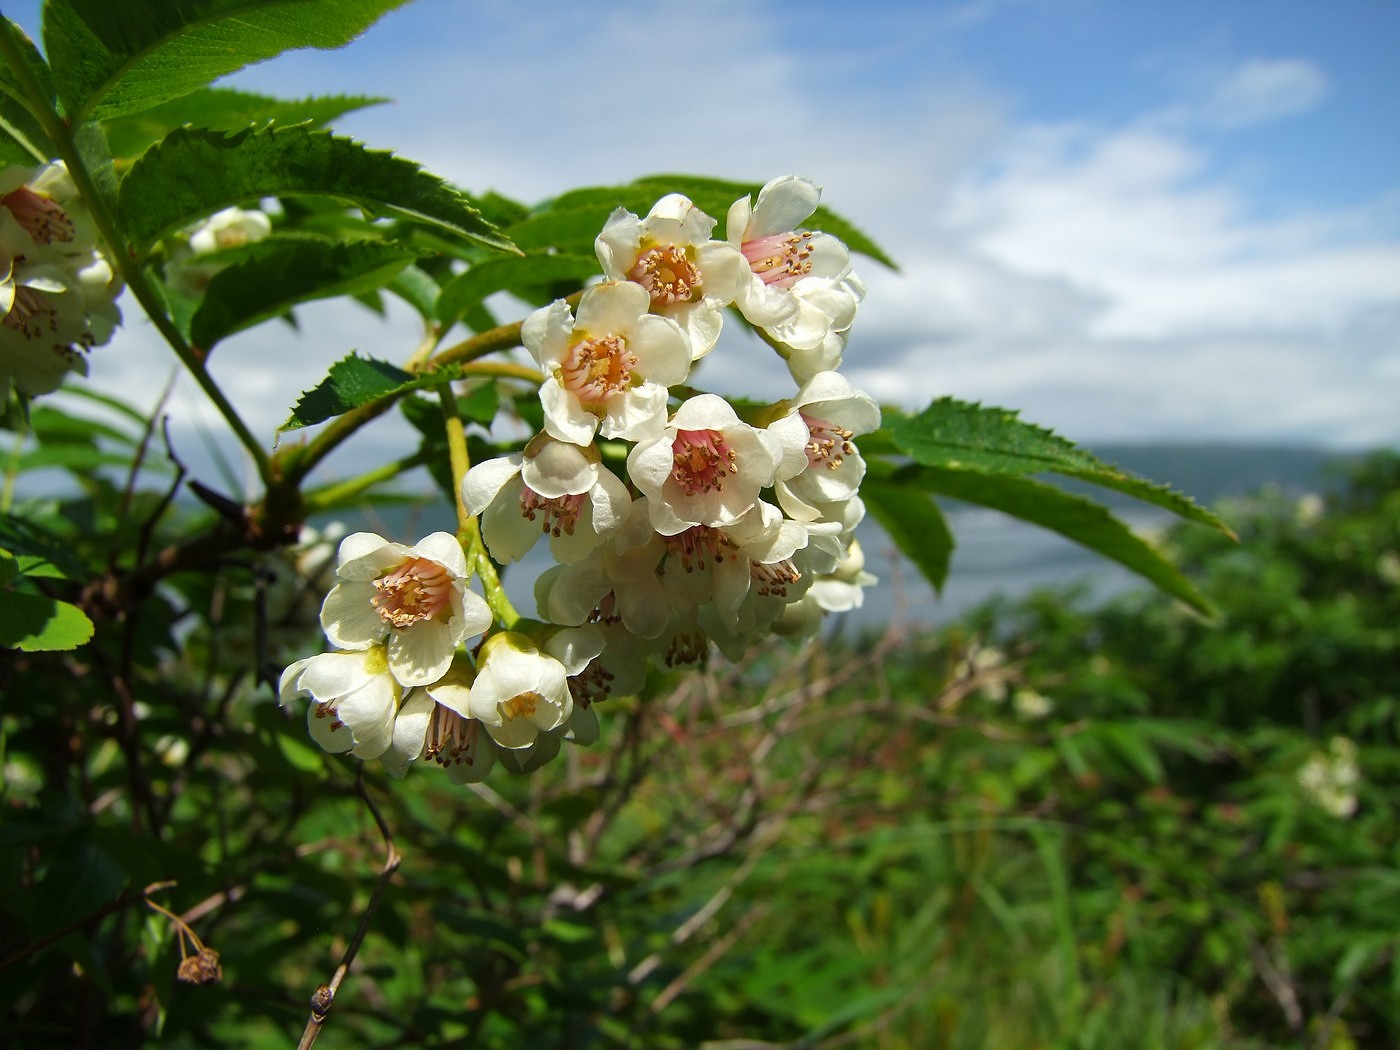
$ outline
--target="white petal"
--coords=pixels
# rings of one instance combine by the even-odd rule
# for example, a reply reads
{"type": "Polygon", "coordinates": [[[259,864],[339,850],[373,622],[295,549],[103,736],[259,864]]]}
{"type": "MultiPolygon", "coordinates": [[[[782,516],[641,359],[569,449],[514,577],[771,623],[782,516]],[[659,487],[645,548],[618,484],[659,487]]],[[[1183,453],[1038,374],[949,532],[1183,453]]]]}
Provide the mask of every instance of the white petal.
{"type": "Polygon", "coordinates": [[[519,474],[524,457],[517,453],[506,457],[498,457],[475,464],[467,471],[462,488],[463,502],[469,514],[478,516],[494,500],[508,482],[519,474]]]}
{"type": "Polygon", "coordinates": [[[419,541],[413,548],[418,555],[436,562],[446,568],[453,577],[459,579],[465,578],[468,572],[464,550],[454,535],[444,531],[433,533],[419,541]]]}
{"type": "Polygon", "coordinates": [[[427,686],[441,678],[449,668],[456,645],[448,625],[435,620],[423,620],[405,629],[392,631],[388,645],[389,668],[395,679],[404,686],[427,686]]]}
{"type": "Polygon", "coordinates": [[[343,581],[332,588],[323,603],[319,620],[332,646],[343,649],[362,650],[381,641],[389,632],[389,625],[380,615],[372,603],[375,591],[371,583],[343,581]]]}

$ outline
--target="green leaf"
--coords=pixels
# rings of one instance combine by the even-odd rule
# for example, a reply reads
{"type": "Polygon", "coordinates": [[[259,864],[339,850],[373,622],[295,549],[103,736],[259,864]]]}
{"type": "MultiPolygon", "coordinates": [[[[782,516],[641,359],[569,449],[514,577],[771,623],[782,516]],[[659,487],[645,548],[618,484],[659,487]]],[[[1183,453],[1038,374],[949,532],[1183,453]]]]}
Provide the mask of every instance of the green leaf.
{"type": "MultiPolygon", "coordinates": [[[[28,166],[46,162],[56,153],[39,121],[21,100],[28,96],[19,71],[10,62],[0,63],[0,163],[11,163],[28,166]]],[[[0,32],[4,32],[17,52],[21,53],[28,78],[45,98],[51,102],[53,95],[49,70],[34,44],[17,24],[7,19],[0,19],[0,32]]]]}
{"type": "Polygon", "coordinates": [[[319,128],[352,111],[383,103],[387,99],[365,96],[328,96],[289,100],[223,88],[205,88],[138,113],[115,118],[103,123],[114,156],[133,158],[178,128],[186,125],[225,132],[236,132],[252,126],[309,124],[319,128]]]}
{"type": "Polygon", "coordinates": [[[0,548],[0,587],[4,587],[14,581],[19,573],[18,562],[15,556],[10,551],[0,548]]]}
{"type": "Polygon", "coordinates": [[[446,326],[450,326],[476,308],[491,294],[565,282],[573,288],[600,272],[599,263],[594,255],[545,254],[521,257],[494,258],[469,268],[445,286],[438,302],[438,319],[446,326]]]}
{"type": "Polygon", "coordinates": [[[946,578],[954,541],[941,509],[928,493],[878,480],[868,476],[861,487],[861,496],[868,510],[903,554],[914,564],[937,591],[941,591],[946,578]]]}
{"type": "Polygon", "coordinates": [[[73,123],[141,111],[203,87],[219,77],[294,48],[340,48],[404,0],[112,0],[49,0],[44,9],[44,36],[60,99],[73,123]]]}
{"type": "Polygon", "coordinates": [[[411,306],[426,320],[435,319],[437,303],[440,293],[440,288],[436,280],[428,273],[417,266],[409,265],[383,287],[397,295],[411,306]]]}
{"type": "Polygon", "coordinates": [[[341,295],[352,295],[382,286],[406,267],[413,257],[397,245],[374,242],[330,244],[314,240],[279,241],[272,249],[221,270],[211,278],[201,304],[190,321],[190,336],[193,344],[207,352],[228,335],[288,312],[295,304],[341,295]]]}
{"type": "Polygon", "coordinates": [[[247,130],[231,135],[193,128],[179,128],[145,153],[132,167],[121,183],[121,204],[134,240],[146,246],[184,226],[225,207],[251,203],[266,197],[322,196],[357,205],[373,215],[403,217],[433,225],[497,250],[516,251],[514,246],[481,217],[466,196],[412,162],[383,151],[373,151],[352,140],[300,125],[247,130]]]}
{"type": "Polygon", "coordinates": [[[77,606],[39,594],[12,591],[5,593],[0,603],[0,646],[28,651],[73,650],[90,640],[95,629],[91,621],[77,606]]]}
{"type": "Polygon", "coordinates": [[[1021,421],[1015,411],[972,404],[944,397],[915,416],[887,415],[887,432],[898,448],[925,466],[976,473],[1021,475],[1052,472],[1086,481],[1162,507],[1186,519],[1211,526],[1233,535],[1223,520],[1180,493],[1115,468],[1049,430],[1021,421]]]}
{"type": "Polygon", "coordinates": [[[297,429],[319,423],[381,398],[442,385],[459,377],[460,369],[452,367],[415,375],[386,362],[353,354],[332,365],[326,378],[312,390],[303,394],[279,432],[297,429]]]}
{"type": "Polygon", "coordinates": [[[911,465],[893,473],[890,484],[908,485],[1000,511],[1055,532],[1117,562],[1205,614],[1213,614],[1212,607],[1186,577],[1159,552],[1101,505],[1031,478],[911,465]]]}

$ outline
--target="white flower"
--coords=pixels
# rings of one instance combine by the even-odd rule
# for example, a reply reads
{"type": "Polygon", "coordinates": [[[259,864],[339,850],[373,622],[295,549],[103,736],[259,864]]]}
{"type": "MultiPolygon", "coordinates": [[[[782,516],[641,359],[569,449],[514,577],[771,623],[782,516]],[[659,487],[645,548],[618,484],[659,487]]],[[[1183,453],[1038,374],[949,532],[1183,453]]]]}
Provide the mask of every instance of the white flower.
{"type": "Polygon", "coordinates": [[[283,707],[299,695],[308,695],[315,701],[308,710],[308,723],[311,735],[325,750],[337,753],[349,751],[359,758],[374,759],[384,754],[393,741],[395,716],[403,689],[389,670],[389,663],[383,646],[371,646],[358,651],[325,653],[294,662],[284,670],[279,683],[279,699],[283,707]]]}
{"type": "Polygon", "coordinates": [[[1326,750],[1314,751],[1297,773],[1298,783],[1315,803],[1337,818],[1348,819],[1354,815],[1358,806],[1356,787],[1361,778],[1358,763],[1358,749],[1354,741],[1343,735],[1332,736],[1326,750]]]}
{"type": "Polygon", "coordinates": [[[217,212],[193,227],[189,234],[189,245],[194,255],[203,255],[244,245],[265,239],[271,233],[271,221],[268,215],[260,210],[248,210],[237,207],[231,207],[217,212]]]}
{"type": "Polygon", "coordinates": [[[877,583],[879,579],[864,570],[865,561],[862,548],[858,542],[852,539],[844,555],[831,571],[813,574],[806,592],[799,599],[783,609],[777,630],[784,634],[806,636],[815,633],[827,613],[848,611],[862,607],[864,589],[877,583]]]}
{"type": "Polygon", "coordinates": [[[588,622],[621,622],[630,633],[654,639],[664,628],[669,615],[669,601],[657,571],[666,552],[665,541],[651,528],[646,499],[635,501],[625,521],[604,543],[586,558],[574,563],[552,567],[537,579],[535,588],[536,602],[541,616],[553,623],[575,626],[588,622]]]}
{"type": "Polygon", "coordinates": [[[466,714],[474,672],[464,658],[458,658],[440,681],[424,689],[416,689],[403,702],[394,725],[392,746],[381,759],[394,775],[402,775],[410,761],[421,759],[443,766],[453,783],[478,782],[484,779],[495,763],[496,752],[481,723],[466,714]]]}
{"type": "Polygon", "coordinates": [[[635,440],[660,428],[666,420],[668,388],[685,381],[691,365],[690,344],[676,321],[648,313],[652,301],[643,286],[629,281],[614,281],[588,288],[581,299],[576,320],[563,300],[530,314],[522,326],[522,342],[547,376],[539,394],[545,411],[545,430],[560,440],[587,446],[598,432],[604,437],[635,440]]]}
{"type": "Polygon", "coordinates": [[[621,208],[613,212],[596,240],[597,255],[608,280],[636,282],[648,292],[652,311],[675,319],[689,338],[692,359],[698,359],[713,349],[722,327],[722,309],[733,301],[749,271],[744,258],[733,245],[710,239],[716,221],[680,194],[669,194],[657,202],[644,220],[621,208]]]}
{"type": "Polygon", "coordinates": [[[502,632],[490,636],[482,647],[478,672],[467,697],[468,713],[481,722],[496,743],[507,750],[529,747],[539,734],[556,728],[569,719],[573,706],[565,665],[558,659],[541,651],[527,636],[516,632],[502,632]]]}
{"type": "Polygon", "coordinates": [[[755,204],[747,196],[735,202],[728,212],[726,229],[729,242],[741,250],[751,272],[739,290],[735,302],[747,320],[793,351],[789,363],[800,383],[818,369],[836,367],[864,288],[851,272],[849,250],[836,238],[826,233],[801,230],[801,224],[813,214],[820,200],[820,188],[807,178],[787,174],[771,181],[762,188],[755,204]]]}
{"type": "Polygon", "coordinates": [[[337,571],[340,582],[331,590],[322,606],[321,623],[332,645],[344,649],[365,649],[387,640],[388,665],[397,680],[407,687],[433,684],[447,672],[456,648],[467,638],[485,631],[493,619],[485,601],[465,587],[467,568],[462,548],[451,534],[438,531],[411,547],[388,541],[372,533],[353,533],[340,544],[337,571]]]}
{"type": "Polygon", "coordinates": [[[8,399],[12,388],[27,396],[51,392],[72,371],[87,373],[83,350],[107,341],[121,316],[113,303],[122,286],[107,259],[96,250],[96,233],[65,167],[58,162],[36,169],[9,167],[0,172],[0,400],[8,399]]]}
{"type": "Polygon", "coordinates": [[[667,552],[662,577],[667,596],[675,603],[690,606],[713,606],[720,616],[734,615],[751,590],[785,598],[787,588],[802,577],[791,560],[796,552],[808,544],[808,531],[803,525],[784,518],[777,508],[760,500],[741,519],[725,527],[697,525],[665,538],[667,552]]]}
{"type": "Polygon", "coordinates": [[[736,523],[756,504],[760,490],[772,484],[783,455],[778,437],[740,421],[731,405],[715,394],[702,394],[683,402],[659,436],[637,443],[627,458],[628,477],[648,497],[652,526],[663,535],[673,535],[695,525],[725,526],[736,523]]]}
{"type": "Polygon", "coordinates": [[[497,562],[513,562],[526,555],[541,535],[549,535],[553,557],[562,562],[578,562],[601,543],[604,536],[626,516],[632,501],[623,482],[600,465],[596,449],[585,448],[540,434],[521,453],[484,461],[470,468],[463,482],[463,502],[469,513],[481,516],[483,538],[497,562]]]}
{"type": "Polygon", "coordinates": [[[803,522],[822,519],[822,506],[844,502],[854,497],[865,474],[865,464],[851,438],[879,428],[882,411],[874,400],[856,389],[839,373],[824,370],[811,377],[793,398],[776,406],[786,414],[768,428],[778,433],[786,452],[798,443],[801,452],[796,456],[786,455],[778,473],[775,488],[778,501],[788,515],[803,522]]]}

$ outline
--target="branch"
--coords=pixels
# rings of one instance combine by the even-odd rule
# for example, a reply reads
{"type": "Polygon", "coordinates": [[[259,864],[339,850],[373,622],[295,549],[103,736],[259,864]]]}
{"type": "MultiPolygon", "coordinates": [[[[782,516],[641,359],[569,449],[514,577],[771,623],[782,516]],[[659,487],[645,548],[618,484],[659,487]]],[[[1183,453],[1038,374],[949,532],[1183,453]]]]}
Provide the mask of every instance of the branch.
{"type": "Polygon", "coordinates": [[[355,791],[366,804],[384,840],[386,854],[383,868],[372,892],[364,913],[329,983],[318,987],[311,998],[311,1013],[296,1050],[308,1050],[313,1046],[332,1007],[338,990],[363,942],[387,885],[402,859],[396,848],[391,831],[365,786],[362,766],[355,783],[355,791]]]}

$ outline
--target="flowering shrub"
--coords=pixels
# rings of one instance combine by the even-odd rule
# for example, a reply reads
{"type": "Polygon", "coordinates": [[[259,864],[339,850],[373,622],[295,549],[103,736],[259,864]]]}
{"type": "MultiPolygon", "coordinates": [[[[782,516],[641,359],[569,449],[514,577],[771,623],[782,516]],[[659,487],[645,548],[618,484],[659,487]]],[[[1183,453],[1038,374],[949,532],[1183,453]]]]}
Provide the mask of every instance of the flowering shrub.
{"type": "MultiPolygon", "coordinates": [[[[413,766],[441,766],[450,783],[478,782],[497,766],[525,774],[608,731],[598,709],[645,702],[679,669],[743,658],[772,634],[802,643],[874,585],[855,534],[868,512],[935,587],[943,584],[953,543],[934,496],[946,495],[1019,515],[1098,550],[1198,609],[1206,603],[1166,556],[1096,503],[1039,479],[1049,473],[1094,483],[1212,526],[1221,523],[1183,496],[1121,471],[1011,412],[943,398],[917,412],[875,403],[839,371],[860,349],[857,313],[866,293],[851,260],[894,266],[874,240],[822,204],[815,173],[782,174],[763,185],[679,176],[576,189],[532,205],[493,193],[475,197],[410,162],[336,134],[324,125],[370,99],[281,100],[208,87],[218,77],[296,46],[339,47],[403,0],[230,0],[172,5],[161,0],[47,0],[43,53],[8,19],[0,19],[0,405],[4,422],[44,454],[16,462],[0,500],[0,643],[15,660],[0,671],[40,697],[57,695],[35,680],[106,683],[84,694],[94,711],[12,715],[4,743],[85,792],[118,762],[127,779],[113,794],[87,799],[89,816],[114,807],[140,841],[159,841],[183,786],[240,714],[272,740],[256,761],[326,769],[270,708],[269,693],[323,750],[404,774],[413,766]],[[74,415],[46,400],[114,331],[122,289],[201,390],[256,472],[255,491],[236,498],[188,471],[160,413],[91,392],[139,433],[74,415]],[[300,396],[277,434],[256,433],[209,369],[211,355],[236,355],[226,339],[327,298],[381,305],[387,295],[403,300],[423,324],[415,347],[370,357],[339,347],[323,381],[300,396]],[[340,539],[332,581],[325,537],[307,531],[308,519],[356,512],[422,466],[455,514],[455,528],[419,538],[354,531],[340,539]],[[320,468],[330,453],[393,410],[420,436],[413,454],[329,481],[320,468]],[[726,398],[701,386],[709,357],[772,352],[786,364],[791,384],[775,399],[754,388],[726,398]],[[87,518],[26,494],[21,475],[32,466],[63,466],[92,501],[87,518]],[[534,583],[535,609],[516,609],[499,577],[537,545],[553,560],[534,583]],[[521,306],[519,319],[500,321],[497,292],[521,306]],[[152,787],[153,770],[170,771],[164,795],[152,787]],[[278,573],[297,565],[299,589],[278,573]],[[318,618],[324,645],[306,637],[318,618]]],[[[179,972],[217,979],[217,955],[176,915],[140,894],[198,954],[179,972]]],[[[333,1001],[339,976],[312,1003],[317,1026],[333,1001]]]]}

